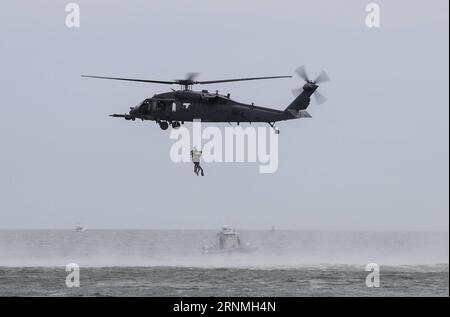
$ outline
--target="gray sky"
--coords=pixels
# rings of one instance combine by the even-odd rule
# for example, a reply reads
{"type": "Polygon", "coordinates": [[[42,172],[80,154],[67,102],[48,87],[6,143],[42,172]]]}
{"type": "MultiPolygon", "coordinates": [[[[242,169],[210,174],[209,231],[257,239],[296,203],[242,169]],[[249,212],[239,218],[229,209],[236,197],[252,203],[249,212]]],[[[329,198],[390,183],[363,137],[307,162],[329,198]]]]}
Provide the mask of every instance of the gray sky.
{"type": "MultiPolygon", "coordinates": [[[[373,230],[448,230],[449,184],[448,1],[378,1],[381,7],[381,29],[369,29],[364,25],[366,1],[308,1],[77,1],[81,7],[81,29],[65,28],[65,1],[9,1],[2,3],[0,13],[0,89],[1,93],[0,142],[0,228],[68,228],[80,222],[91,228],[215,228],[227,223],[242,228],[328,229],[373,230]],[[82,73],[162,79],[179,78],[192,71],[202,72],[201,79],[292,74],[294,69],[305,63],[312,76],[324,68],[333,80],[320,88],[328,98],[327,104],[309,107],[312,119],[281,123],[279,172],[271,175],[260,175],[256,164],[205,164],[206,178],[193,177],[191,164],[173,164],[169,158],[170,137],[152,122],[129,122],[108,117],[109,113],[122,113],[145,97],[168,90],[165,86],[83,79],[78,76],[82,73]]],[[[232,94],[233,99],[283,109],[293,100],[291,90],[302,84],[298,78],[283,80],[223,84],[207,88],[232,94]]]]}

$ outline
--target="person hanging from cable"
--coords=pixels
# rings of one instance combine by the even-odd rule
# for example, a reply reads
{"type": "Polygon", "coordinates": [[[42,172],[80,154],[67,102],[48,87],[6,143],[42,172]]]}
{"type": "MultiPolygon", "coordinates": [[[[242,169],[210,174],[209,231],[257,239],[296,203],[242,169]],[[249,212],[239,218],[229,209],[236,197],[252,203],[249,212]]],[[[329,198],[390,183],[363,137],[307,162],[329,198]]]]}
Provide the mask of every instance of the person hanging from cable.
{"type": "Polygon", "coordinates": [[[203,175],[204,177],[204,172],[201,166],[200,167],[200,163],[202,152],[201,150],[197,150],[197,149],[194,145],[194,147],[191,151],[191,158],[194,164],[194,173],[198,176],[200,171],[202,177],[203,175]]]}

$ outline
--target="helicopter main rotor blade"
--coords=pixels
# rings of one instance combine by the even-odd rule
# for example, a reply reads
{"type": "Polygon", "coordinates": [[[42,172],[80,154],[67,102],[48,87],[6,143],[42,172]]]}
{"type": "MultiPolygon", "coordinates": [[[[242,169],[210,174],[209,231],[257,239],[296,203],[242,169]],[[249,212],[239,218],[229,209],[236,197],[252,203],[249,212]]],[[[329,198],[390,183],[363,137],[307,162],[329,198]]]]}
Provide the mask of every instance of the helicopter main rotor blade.
{"type": "Polygon", "coordinates": [[[186,80],[189,81],[194,81],[195,77],[196,79],[200,73],[196,72],[189,72],[191,73],[187,73],[186,76],[186,80]]]}
{"type": "Polygon", "coordinates": [[[81,75],[81,77],[91,78],[102,79],[116,80],[125,81],[141,82],[148,83],[168,84],[175,84],[178,82],[174,81],[165,81],[149,80],[139,79],[125,78],[109,77],[97,76],[85,75],[81,75]]]}
{"type": "Polygon", "coordinates": [[[190,85],[199,84],[225,83],[226,82],[248,81],[255,80],[273,79],[282,78],[290,78],[293,76],[281,76],[259,77],[245,78],[225,79],[221,80],[201,81],[196,81],[192,80],[199,74],[197,73],[187,73],[187,79],[181,80],[167,81],[151,80],[128,78],[109,77],[85,75],[81,75],[81,77],[101,79],[118,80],[123,81],[142,82],[147,83],[170,84],[190,85]]]}
{"type": "Polygon", "coordinates": [[[216,83],[235,82],[242,81],[261,80],[268,79],[287,78],[292,78],[292,76],[272,76],[268,77],[260,77],[246,78],[226,79],[220,80],[200,81],[196,81],[193,83],[198,84],[209,84],[216,83]]]}

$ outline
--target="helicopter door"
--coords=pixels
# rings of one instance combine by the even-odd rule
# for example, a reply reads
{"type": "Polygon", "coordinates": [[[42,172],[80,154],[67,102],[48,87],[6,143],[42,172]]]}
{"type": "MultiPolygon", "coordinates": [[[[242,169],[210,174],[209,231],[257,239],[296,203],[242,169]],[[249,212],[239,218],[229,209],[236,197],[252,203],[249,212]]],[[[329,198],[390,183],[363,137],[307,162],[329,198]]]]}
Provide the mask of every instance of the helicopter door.
{"type": "Polygon", "coordinates": [[[201,103],[196,103],[194,104],[193,105],[193,119],[199,119],[203,121],[206,119],[205,108],[203,104],[201,103]]]}
{"type": "Polygon", "coordinates": [[[165,115],[167,114],[168,106],[165,101],[159,100],[154,103],[156,103],[155,108],[155,113],[161,115],[165,115]]]}
{"type": "Polygon", "coordinates": [[[194,115],[195,111],[195,106],[193,103],[187,102],[183,102],[181,105],[181,109],[183,118],[186,119],[191,119],[196,117],[194,115]]]}

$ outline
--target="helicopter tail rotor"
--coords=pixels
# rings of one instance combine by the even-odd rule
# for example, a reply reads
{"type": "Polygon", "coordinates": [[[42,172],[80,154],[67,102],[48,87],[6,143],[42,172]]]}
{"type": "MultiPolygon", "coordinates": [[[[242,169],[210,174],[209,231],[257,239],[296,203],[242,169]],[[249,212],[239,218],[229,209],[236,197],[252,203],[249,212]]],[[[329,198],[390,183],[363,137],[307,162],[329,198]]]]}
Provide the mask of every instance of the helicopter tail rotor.
{"type": "Polygon", "coordinates": [[[310,103],[310,97],[314,95],[315,100],[317,104],[323,104],[327,100],[325,96],[318,92],[319,84],[324,82],[331,81],[327,73],[323,71],[312,81],[309,77],[305,66],[301,66],[295,70],[296,74],[306,82],[303,87],[292,90],[292,91],[296,98],[285,110],[292,114],[297,112],[306,110],[310,103]]]}
{"type": "Polygon", "coordinates": [[[312,91],[312,96],[313,94],[317,104],[322,104],[326,102],[327,98],[316,90],[319,86],[318,84],[324,83],[330,81],[328,74],[324,70],[313,80],[311,80],[307,73],[305,66],[301,66],[296,69],[296,74],[306,82],[303,88],[299,88],[292,90],[293,94],[297,97],[303,93],[301,92],[308,91],[312,91]]]}
{"type": "Polygon", "coordinates": [[[330,81],[330,79],[328,75],[325,71],[322,71],[316,78],[314,81],[314,83],[319,84],[317,83],[322,83],[330,81]]]}

